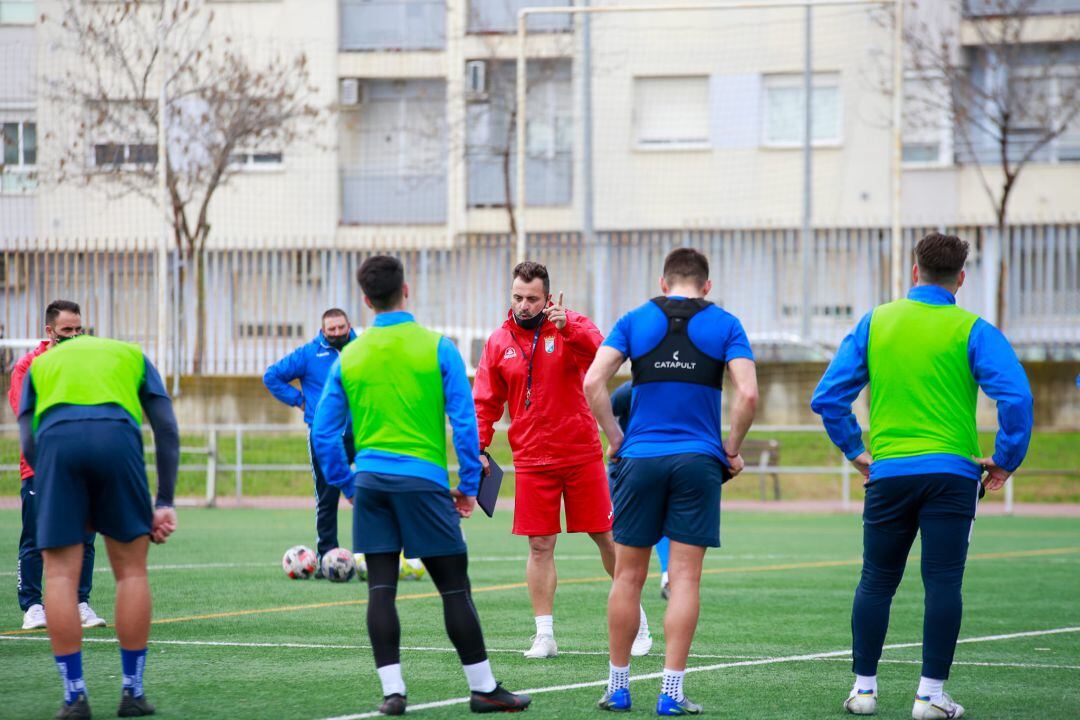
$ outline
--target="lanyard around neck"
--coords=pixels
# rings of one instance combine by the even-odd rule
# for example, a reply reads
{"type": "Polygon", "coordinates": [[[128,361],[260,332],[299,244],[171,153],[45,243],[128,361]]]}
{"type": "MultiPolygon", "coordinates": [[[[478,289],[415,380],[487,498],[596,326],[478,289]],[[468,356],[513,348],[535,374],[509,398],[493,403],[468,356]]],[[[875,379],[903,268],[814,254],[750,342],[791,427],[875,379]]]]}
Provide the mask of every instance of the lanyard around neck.
{"type": "MultiPolygon", "coordinates": [[[[535,330],[528,362],[527,382],[525,404],[526,410],[531,404],[531,391],[533,375],[533,364],[536,350],[543,322],[542,320],[535,330]]],[[[515,335],[514,340],[524,355],[524,350],[521,346],[515,335]]]]}

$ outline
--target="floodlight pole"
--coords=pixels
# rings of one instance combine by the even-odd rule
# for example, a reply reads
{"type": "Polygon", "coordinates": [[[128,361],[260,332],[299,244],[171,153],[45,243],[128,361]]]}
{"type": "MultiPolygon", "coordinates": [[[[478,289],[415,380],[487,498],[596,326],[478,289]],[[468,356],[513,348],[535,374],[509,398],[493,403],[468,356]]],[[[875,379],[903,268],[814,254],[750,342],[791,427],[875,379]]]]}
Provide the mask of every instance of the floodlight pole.
{"type": "Polygon", "coordinates": [[[526,260],[527,253],[525,213],[526,121],[525,117],[527,90],[526,46],[526,24],[528,9],[522,9],[518,16],[518,34],[516,72],[516,128],[515,132],[516,150],[516,196],[514,201],[517,225],[516,252],[516,262],[522,262],[526,260]]]}
{"type": "MultiPolygon", "coordinates": [[[[164,374],[166,366],[166,338],[168,333],[169,259],[170,231],[167,215],[170,202],[167,184],[167,131],[166,126],[168,69],[167,64],[167,53],[164,46],[166,41],[165,23],[170,11],[171,2],[162,2],[161,15],[157,30],[157,41],[161,56],[161,80],[158,99],[157,121],[157,164],[161,209],[161,234],[157,256],[157,330],[155,358],[164,374]]],[[[179,369],[175,364],[172,369],[174,376],[174,387],[178,385],[179,369]]]]}
{"type": "Polygon", "coordinates": [[[903,44],[904,0],[895,0],[894,10],[892,124],[891,223],[891,299],[897,300],[902,298],[902,220],[901,216],[902,202],[902,120],[904,72],[903,67],[903,44]]]}
{"type": "Polygon", "coordinates": [[[812,92],[813,88],[812,45],[812,7],[807,4],[804,10],[804,54],[803,87],[804,112],[803,143],[803,192],[801,248],[802,309],[801,328],[802,342],[807,346],[811,345],[812,317],[811,268],[812,220],[812,92]]]}

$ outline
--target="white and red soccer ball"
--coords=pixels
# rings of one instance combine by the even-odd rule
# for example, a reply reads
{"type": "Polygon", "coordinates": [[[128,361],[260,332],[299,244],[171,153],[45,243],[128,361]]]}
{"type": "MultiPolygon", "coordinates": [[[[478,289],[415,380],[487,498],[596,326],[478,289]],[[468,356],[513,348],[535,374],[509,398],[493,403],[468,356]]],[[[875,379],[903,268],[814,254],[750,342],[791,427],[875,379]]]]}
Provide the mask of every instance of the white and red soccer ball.
{"type": "Polygon", "coordinates": [[[311,577],[316,571],[318,561],[315,551],[305,546],[299,545],[290,548],[286,551],[282,559],[282,566],[285,573],[290,579],[306,579],[311,577]]]}

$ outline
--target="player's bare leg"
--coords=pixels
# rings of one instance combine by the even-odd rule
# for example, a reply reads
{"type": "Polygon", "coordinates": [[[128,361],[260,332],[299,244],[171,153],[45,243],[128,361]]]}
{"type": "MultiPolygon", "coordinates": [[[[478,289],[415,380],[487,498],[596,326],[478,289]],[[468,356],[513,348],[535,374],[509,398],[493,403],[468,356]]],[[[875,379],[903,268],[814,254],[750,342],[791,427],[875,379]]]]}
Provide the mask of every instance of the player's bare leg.
{"type": "Polygon", "coordinates": [[[616,544],[616,565],[608,603],[609,651],[611,664],[622,668],[628,665],[640,618],[640,602],[641,592],[648,575],[649,562],[651,555],[651,547],[640,548],[616,544]]]}
{"type": "Polygon", "coordinates": [[[557,653],[553,630],[553,612],[554,598],[557,585],[557,573],[554,560],[554,551],[558,535],[529,536],[529,552],[526,571],[527,584],[536,622],[536,633],[533,639],[533,646],[524,654],[526,658],[536,659],[554,657],[557,653]]]}
{"type": "Polygon", "coordinates": [[[149,539],[146,535],[128,543],[121,543],[111,538],[105,537],[110,562],[116,581],[116,628],[120,647],[133,650],[146,647],[149,634],[151,615],[151,598],[147,572],[147,555],[149,539]]]}
{"type": "Polygon", "coordinates": [[[81,650],[82,627],[78,609],[78,587],[83,559],[84,547],[82,543],[43,550],[45,585],[44,602],[49,622],[47,627],[54,655],[64,687],[65,697],[64,703],[55,717],[73,720],[83,720],[91,717],[83,674],[81,650]]]}
{"type": "Polygon", "coordinates": [[[124,667],[124,684],[118,716],[123,717],[136,717],[154,714],[155,708],[146,700],[142,687],[142,676],[151,618],[151,597],[147,572],[148,536],[142,536],[128,543],[122,543],[106,536],[106,546],[116,582],[116,628],[123,662],[131,667],[124,667]]]}
{"type": "Polygon", "coordinates": [[[665,668],[684,671],[692,639],[697,625],[700,606],[699,590],[705,547],[689,545],[672,540],[670,547],[669,574],[671,593],[665,617],[665,668]]]}
{"type": "Polygon", "coordinates": [[[49,619],[48,631],[54,655],[66,655],[79,651],[81,647],[82,633],[81,622],[78,611],[78,585],[83,559],[84,545],[80,544],[42,550],[46,582],[46,589],[44,600],[46,615],[49,619]]]}
{"type": "MultiPolygon", "coordinates": [[[[603,565],[608,575],[614,577],[615,559],[615,545],[611,531],[600,533],[588,533],[599,548],[603,565]]],[[[653,642],[649,628],[648,621],[644,609],[639,604],[639,622],[637,634],[634,640],[631,654],[635,657],[647,655],[653,646],[653,642]]]]}
{"type": "Polygon", "coordinates": [[[605,571],[609,576],[614,577],[615,563],[615,546],[611,531],[596,533],[589,533],[590,538],[595,542],[600,552],[602,563],[605,571]]]}

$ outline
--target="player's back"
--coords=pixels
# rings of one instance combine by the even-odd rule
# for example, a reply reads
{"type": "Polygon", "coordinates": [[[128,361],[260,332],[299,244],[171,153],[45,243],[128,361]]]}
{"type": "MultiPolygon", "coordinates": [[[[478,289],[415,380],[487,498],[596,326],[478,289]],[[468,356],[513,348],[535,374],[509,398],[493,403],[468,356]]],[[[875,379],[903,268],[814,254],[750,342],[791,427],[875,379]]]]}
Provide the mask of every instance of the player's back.
{"type": "Polygon", "coordinates": [[[618,348],[631,359],[634,375],[629,427],[619,454],[625,457],[653,457],[686,453],[704,453],[725,460],[721,441],[721,385],[724,366],[732,359],[753,357],[741,324],[735,316],[707,301],[674,297],[653,299],[620,318],[605,344],[618,348]]]}

